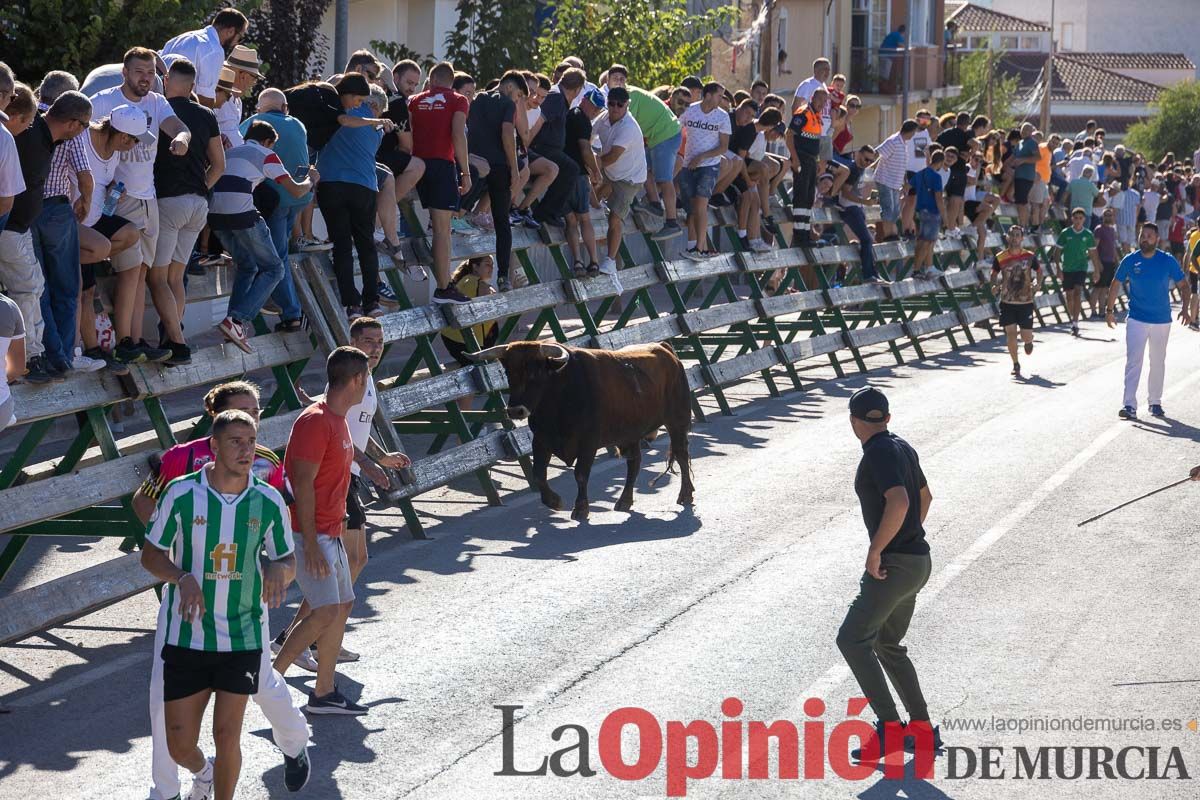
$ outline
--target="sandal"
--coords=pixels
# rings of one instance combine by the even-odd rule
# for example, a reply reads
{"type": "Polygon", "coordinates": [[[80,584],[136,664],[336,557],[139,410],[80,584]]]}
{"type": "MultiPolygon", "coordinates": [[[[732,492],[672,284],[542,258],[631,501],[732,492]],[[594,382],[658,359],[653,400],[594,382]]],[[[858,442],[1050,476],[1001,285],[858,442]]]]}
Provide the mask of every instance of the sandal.
{"type": "Polygon", "coordinates": [[[297,332],[303,330],[303,321],[300,319],[293,319],[279,322],[274,329],[277,332],[297,332]]]}
{"type": "Polygon", "coordinates": [[[600,270],[599,266],[596,262],[592,262],[587,265],[586,271],[586,275],[590,277],[599,274],[600,270]]]}
{"type": "Polygon", "coordinates": [[[572,275],[577,278],[585,277],[587,272],[582,262],[578,259],[573,262],[571,269],[572,275]]]}

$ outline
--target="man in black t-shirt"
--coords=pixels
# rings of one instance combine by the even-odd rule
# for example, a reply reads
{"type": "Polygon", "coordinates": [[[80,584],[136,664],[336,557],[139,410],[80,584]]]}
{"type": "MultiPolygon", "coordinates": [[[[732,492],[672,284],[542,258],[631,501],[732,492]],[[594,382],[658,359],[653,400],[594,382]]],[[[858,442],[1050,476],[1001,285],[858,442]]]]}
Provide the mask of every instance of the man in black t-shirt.
{"type": "Polygon", "coordinates": [[[186,304],[183,281],[184,272],[196,241],[207,222],[209,191],[225,170],[225,158],[219,126],[213,111],[190,99],[196,79],[196,68],[188,59],[180,57],[173,61],[164,82],[164,94],[173,111],[192,133],[192,142],[184,156],[172,155],[168,137],[159,137],[154,177],[159,218],[159,232],[152,264],[146,279],[157,308],[166,312],[161,315],[164,337],[158,347],[170,349],[173,353],[168,363],[174,365],[190,363],[190,351],[183,336],[180,311],[186,304]]]}
{"type": "Polygon", "coordinates": [[[527,81],[519,71],[509,71],[502,78],[495,90],[477,94],[471,104],[467,119],[468,148],[471,154],[485,159],[490,167],[488,174],[473,189],[473,193],[487,192],[490,200],[490,211],[496,236],[497,288],[506,292],[511,286],[509,275],[512,245],[512,235],[509,215],[512,196],[512,180],[519,170],[517,159],[515,117],[516,113],[525,113],[525,99],[527,95],[527,81]]]}
{"type": "Polygon", "coordinates": [[[582,89],[585,81],[585,73],[577,68],[570,68],[565,71],[555,89],[547,95],[541,106],[542,124],[531,146],[532,151],[557,165],[559,172],[536,207],[533,215],[536,221],[556,225],[563,225],[569,197],[576,188],[580,170],[577,162],[566,153],[566,118],[574,99],[582,89]]]}
{"type": "Polygon", "coordinates": [[[585,89],[579,105],[568,112],[565,124],[565,151],[577,170],[574,190],[568,194],[566,208],[565,241],[571,261],[572,274],[578,277],[596,274],[599,270],[599,261],[594,229],[590,218],[592,187],[601,183],[602,177],[591,146],[592,120],[604,109],[605,101],[602,93],[597,88],[585,89]]]}
{"type": "Polygon", "coordinates": [[[964,111],[956,116],[956,126],[942,131],[937,137],[936,141],[945,149],[953,146],[961,153],[967,153],[972,135],[972,116],[964,111]]]}
{"type": "Polygon", "coordinates": [[[392,121],[396,129],[384,135],[377,153],[376,159],[390,168],[395,178],[396,185],[395,196],[401,201],[417,184],[424,173],[424,162],[412,155],[412,131],[407,101],[415,92],[419,84],[421,75],[420,67],[413,60],[402,60],[393,67],[392,74],[398,93],[389,99],[387,110],[383,117],[392,121]]]}
{"type": "Polygon", "coordinates": [[[878,719],[875,735],[850,756],[867,762],[904,748],[903,736],[915,736],[917,748],[940,747],[938,728],[931,727],[927,707],[914,667],[901,642],[908,629],[918,593],[930,578],[931,562],[923,526],[932,498],[915,450],[902,439],[888,431],[889,407],[885,394],[871,386],[853,393],[849,405],[851,426],[864,451],[854,483],[871,543],[859,590],[838,633],[837,644],[878,719]],[[902,735],[900,718],[885,677],[886,671],[911,719],[902,735]]]}

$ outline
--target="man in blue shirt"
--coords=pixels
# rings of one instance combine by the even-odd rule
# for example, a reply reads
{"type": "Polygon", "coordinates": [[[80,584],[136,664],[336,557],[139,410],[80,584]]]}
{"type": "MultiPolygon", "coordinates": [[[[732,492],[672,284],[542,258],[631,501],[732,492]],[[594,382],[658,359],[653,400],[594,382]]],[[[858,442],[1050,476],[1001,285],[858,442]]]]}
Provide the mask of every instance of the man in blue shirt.
{"type": "Polygon", "coordinates": [[[1136,420],[1136,398],[1147,341],[1150,347],[1149,406],[1152,415],[1158,417],[1166,416],[1161,404],[1165,370],[1165,355],[1172,319],[1170,289],[1173,282],[1180,290],[1182,308],[1177,318],[1185,325],[1190,324],[1190,286],[1177,260],[1169,254],[1157,249],[1159,230],[1153,222],[1143,224],[1139,239],[1140,250],[1131,253],[1122,260],[1108,293],[1106,321],[1109,327],[1115,327],[1114,306],[1121,284],[1128,282],[1129,311],[1127,319],[1126,359],[1123,408],[1118,412],[1121,419],[1136,420]]]}
{"type": "Polygon", "coordinates": [[[1037,177],[1037,164],[1040,159],[1038,142],[1034,139],[1035,127],[1029,122],[1022,124],[1020,142],[1009,162],[1015,167],[1013,187],[1014,198],[1018,214],[1018,221],[1022,228],[1028,228],[1030,212],[1030,195],[1037,177]]]}
{"type": "Polygon", "coordinates": [[[917,217],[917,239],[914,252],[913,273],[915,277],[935,278],[942,273],[933,264],[933,249],[939,237],[942,220],[945,216],[942,179],[938,171],[944,163],[944,152],[938,148],[927,153],[928,166],[913,175],[909,182],[910,190],[909,200],[914,204],[917,217]]]}

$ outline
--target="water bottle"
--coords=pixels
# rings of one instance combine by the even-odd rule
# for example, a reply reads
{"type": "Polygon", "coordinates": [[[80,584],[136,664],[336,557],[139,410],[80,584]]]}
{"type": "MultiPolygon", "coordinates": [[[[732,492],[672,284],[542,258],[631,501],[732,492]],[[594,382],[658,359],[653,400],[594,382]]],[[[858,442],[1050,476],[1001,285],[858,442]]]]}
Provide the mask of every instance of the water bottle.
{"type": "Polygon", "coordinates": [[[106,217],[112,216],[115,212],[119,200],[124,191],[125,186],[123,182],[119,181],[109,189],[102,207],[102,215],[106,217]]]}

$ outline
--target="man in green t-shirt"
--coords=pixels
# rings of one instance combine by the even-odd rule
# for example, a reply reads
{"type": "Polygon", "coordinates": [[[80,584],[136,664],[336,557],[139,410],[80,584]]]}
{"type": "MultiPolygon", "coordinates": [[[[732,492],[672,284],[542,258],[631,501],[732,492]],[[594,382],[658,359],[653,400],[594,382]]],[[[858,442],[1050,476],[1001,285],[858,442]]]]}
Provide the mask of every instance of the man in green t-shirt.
{"type": "Polygon", "coordinates": [[[1089,261],[1092,268],[1093,280],[1097,282],[1102,271],[1095,238],[1092,232],[1084,226],[1089,213],[1083,207],[1075,207],[1071,214],[1072,225],[1060,233],[1057,242],[1060,253],[1062,276],[1062,286],[1071,323],[1071,331],[1074,336],[1079,336],[1078,322],[1081,312],[1082,292],[1089,270],[1089,261]]]}
{"type": "Polygon", "coordinates": [[[676,205],[676,191],[674,183],[676,158],[682,143],[681,123],[669,107],[655,95],[639,87],[625,86],[630,96],[628,112],[638,124],[645,140],[647,164],[652,174],[648,178],[645,186],[651,212],[664,215],[664,227],[652,237],[658,239],[669,239],[682,231],[677,220],[676,205]]]}
{"type": "MultiPolygon", "coordinates": [[[[295,574],[294,544],[287,507],[278,491],[252,474],[257,438],[255,420],[243,411],[225,410],[214,418],[210,443],[215,460],[197,471],[169,482],[148,525],[141,562],[152,575],[165,582],[163,626],[163,697],[168,749],[173,759],[196,774],[203,795],[221,799],[233,797],[241,766],[240,737],[247,699],[258,691],[263,645],[263,606],[279,607],[295,574]],[[216,738],[216,759],[206,760],[198,745],[203,716],[215,694],[213,729],[235,734],[216,738]],[[263,568],[259,557],[264,548],[271,563],[263,568]]],[[[302,766],[303,756],[286,762],[287,771],[302,766]]]]}

